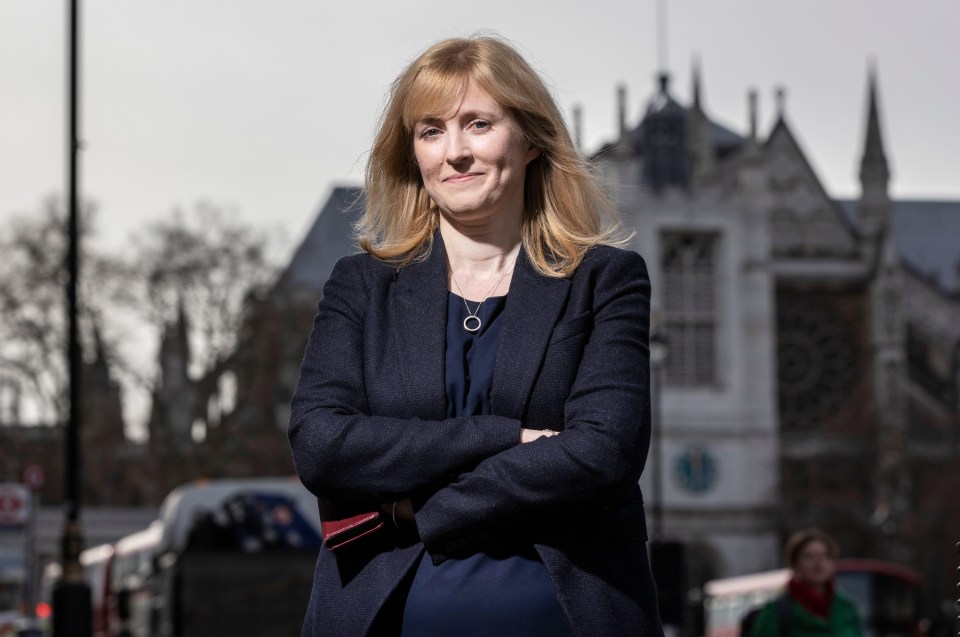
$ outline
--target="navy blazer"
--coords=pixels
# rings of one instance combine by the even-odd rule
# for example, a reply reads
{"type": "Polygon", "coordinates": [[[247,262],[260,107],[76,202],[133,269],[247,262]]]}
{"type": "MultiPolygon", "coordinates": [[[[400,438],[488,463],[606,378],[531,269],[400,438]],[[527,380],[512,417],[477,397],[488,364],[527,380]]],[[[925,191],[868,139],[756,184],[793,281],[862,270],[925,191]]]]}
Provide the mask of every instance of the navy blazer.
{"type": "Polygon", "coordinates": [[[412,497],[415,510],[415,527],[386,530],[335,552],[321,549],[302,635],[347,636],[381,632],[374,618],[397,600],[392,596],[425,549],[435,561],[470,553],[501,537],[529,537],[556,585],[559,599],[576,635],[661,635],[655,591],[647,560],[644,512],[638,481],[648,451],[650,430],[648,325],[650,286],[645,264],[638,254],[610,247],[593,247],[571,278],[556,279],[537,274],[521,248],[503,314],[491,396],[492,415],[447,418],[444,376],[448,263],[439,233],[426,260],[398,269],[362,253],[339,260],[326,283],[293,398],[289,434],[297,473],[306,487],[320,498],[383,502],[412,497]],[[561,434],[519,445],[520,427],[560,430],[561,434]]]}

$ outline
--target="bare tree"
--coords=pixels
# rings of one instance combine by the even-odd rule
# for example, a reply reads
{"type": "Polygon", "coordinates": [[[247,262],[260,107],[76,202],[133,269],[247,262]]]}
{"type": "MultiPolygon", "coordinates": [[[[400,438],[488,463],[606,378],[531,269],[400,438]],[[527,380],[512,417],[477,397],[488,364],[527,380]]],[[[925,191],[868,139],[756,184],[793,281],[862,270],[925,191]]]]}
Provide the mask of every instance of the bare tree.
{"type": "MultiPolygon", "coordinates": [[[[145,433],[139,418],[131,422],[119,415],[119,380],[126,411],[145,416],[149,404],[151,447],[161,455],[157,462],[138,465],[138,470],[151,476],[141,496],[148,500],[160,498],[170,486],[210,469],[204,456],[212,451],[195,444],[194,432],[217,424],[223,414],[207,407],[215,403],[223,410],[222,396],[226,383],[248,299],[273,281],[277,270],[271,250],[280,243],[273,234],[242,222],[233,211],[203,202],[189,215],[177,212],[148,225],[130,244],[133,250],[122,257],[95,247],[90,204],[81,211],[81,277],[80,284],[81,338],[87,373],[99,378],[83,390],[108,387],[92,398],[84,408],[92,426],[85,428],[85,443],[104,453],[107,433],[116,453],[123,453],[123,432],[113,425],[126,422],[127,434],[145,433]],[[159,341],[159,352],[150,346],[159,341]]],[[[63,205],[50,197],[36,214],[20,216],[0,230],[0,390],[0,424],[62,424],[68,416],[66,360],[65,273],[66,233],[63,205]]],[[[99,475],[94,464],[88,473],[91,480],[104,482],[100,500],[108,501],[115,479],[99,475]]],[[[130,461],[136,462],[140,452],[130,447],[130,461]]]]}
{"type": "Polygon", "coordinates": [[[138,240],[138,267],[142,298],[138,304],[147,320],[162,334],[159,357],[160,365],[153,379],[152,393],[151,436],[163,436],[168,450],[189,448],[193,436],[204,433],[212,423],[208,402],[216,399],[221,377],[228,368],[236,346],[248,296],[262,290],[273,281],[278,270],[270,251],[274,241],[268,233],[241,221],[234,211],[202,201],[189,216],[177,210],[169,218],[150,224],[138,240]]]}
{"type": "MultiPolygon", "coordinates": [[[[12,418],[59,425],[65,421],[68,408],[67,397],[65,287],[66,222],[63,207],[55,197],[46,199],[40,212],[31,216],[23,215],[15,218],[0,236],[0,339],[0,374],[7,385],[14,387],[20,405],[7,409],[12,418]]],[[[80,302],[82,347],[88,359],[98,347],[110,349],[115,335],[105,319],[110,307],[129,303],[124,282],[128,276],[126,266],[119,260],[93,250],[90,243],[92,207],[87,204],[81,214],[81,259],[80,302]]]]}

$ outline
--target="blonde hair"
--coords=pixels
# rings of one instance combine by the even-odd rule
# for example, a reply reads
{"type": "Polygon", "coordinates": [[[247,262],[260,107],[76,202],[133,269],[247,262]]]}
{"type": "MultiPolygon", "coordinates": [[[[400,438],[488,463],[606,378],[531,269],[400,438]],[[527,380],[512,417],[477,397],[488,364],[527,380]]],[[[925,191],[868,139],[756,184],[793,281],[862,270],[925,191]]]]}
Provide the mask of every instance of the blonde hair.
{"type": "Polygon", "coordinates": [[[413,152],[413,128],[418,121],[445,115],[463,96],[471,79],[512,115],[525,139],[542,151],[526,168],[522,241],[529,260],[540,273],[554,277],[571,276],[588,249],[597,244],[624,244],[618,213],[571,139],[561,114],[541,78],[512,46],[496,38],[484,36],[443,40],[429,47],[395,79],[380,121],[366,169],[364,212],[355,226],[359,247],[376,257],[403,266],[427,256],[439,223],[439,210],[425,191],[413,152]]]}

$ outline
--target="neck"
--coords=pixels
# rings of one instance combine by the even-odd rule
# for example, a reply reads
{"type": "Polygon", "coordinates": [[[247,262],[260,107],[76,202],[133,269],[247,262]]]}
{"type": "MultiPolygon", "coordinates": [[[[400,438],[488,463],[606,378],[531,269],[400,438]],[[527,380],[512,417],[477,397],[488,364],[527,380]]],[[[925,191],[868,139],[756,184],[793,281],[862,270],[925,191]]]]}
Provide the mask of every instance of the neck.
{"type": "Polygon", "coordinates": [[[833,579],[819,584],[803,580],[795,575],[788,584],[789,595],[806,610],[819,617],[829,618],[834,595],[834,588],[833,579]]]}
{"type": "Polygon", "coordinates": [[[515,228],[505,224],[490,225],[485,228],[471,227],[465,232],[441,216],[440,230],[449,264],[448,288],[466,299],[482,302],[486,297],[504,295],[509,291],[512,275],[512,270],[520,250],[521,242],[521,230],[518,222],[515,228]]]}
{"type": "Polygon", "coordinates": [[[500,274],[513,266],[519,253],[521,242],[521,224],[488,224],[484,227],[464,227],[453,224],[442,214],[440,220],[440,230],[451,269],[458,278],[481,280],[500,274]]]}

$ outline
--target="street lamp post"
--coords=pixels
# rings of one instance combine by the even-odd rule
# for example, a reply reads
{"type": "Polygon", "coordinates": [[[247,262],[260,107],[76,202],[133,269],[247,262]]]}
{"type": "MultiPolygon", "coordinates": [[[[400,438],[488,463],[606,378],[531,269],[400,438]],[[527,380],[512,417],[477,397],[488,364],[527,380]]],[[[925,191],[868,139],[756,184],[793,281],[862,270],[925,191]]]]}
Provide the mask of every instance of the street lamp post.
{"type": "Polygon", "coordinates": [[[68,55],[69,77],[68,112],[68,204],[69,208],[67,270],[68,369],[70,409],[64,437],[64,480],[66,509],[66,518],[61,544],[62,575],[53,593],[53,637],[90,637],[92,630],[92,614],[90,589],[85,582],[79,557],[83,544],[82,529],[80,519],[80,487],[81,483],[79,439],[81,366],[78,319],[79,248],[78,242],[79,191],[78,170],[80,144],[78,131],[79,79],[78,47],[79,35],[79,13],[78,0],[68,0],[68,55]]]}
{"type": "Polygon", "coordinates": [[[652,476],[653,523],[651,531],[651,541],[658,542],[663,540],[663,524],[664,510],[662,476],[663,470],[662,447],[663,430],[662,421],[662,396],[664,368],[668,353],[668,338],[655,313],[651,324],[650,346],[651,378],[651,434],[652,476]]]}
{"type": "Polygon", "coordinates": [[[677,541],[667,541],[664,536],[665,506],[663,484],[664,467],[663,452],[664,433],[662,409],[665,368],[669,351],[667,335],[659,319],[659,315],[655,312],[651,318],[650,351],[651,373],[651,437],[652,507],[653,519],[650,538],[651,566],[658,588],[658,603],[665,634],[669,636],[677,635],[684,625],[685,619],[686,570],[683,545],[677,541]]]}

